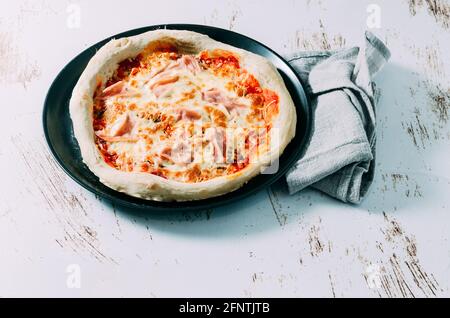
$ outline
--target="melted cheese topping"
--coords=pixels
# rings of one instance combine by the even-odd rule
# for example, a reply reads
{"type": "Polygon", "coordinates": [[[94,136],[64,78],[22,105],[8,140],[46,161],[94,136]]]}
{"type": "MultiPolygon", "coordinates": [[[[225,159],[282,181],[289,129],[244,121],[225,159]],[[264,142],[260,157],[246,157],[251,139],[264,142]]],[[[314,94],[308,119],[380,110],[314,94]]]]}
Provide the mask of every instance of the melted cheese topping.
{"type": "Polygon", "coordinates": [[[204,51],[195,56],[179,54],[175,48],[167,45],[159,45],[159,47],[148,47],[135,58],[126,60],[119,64],[113,76],[104,84],[99,81],[94,98],[94,115],[93,122],[97,145],[107,163],[117,169],[125,171],[138,171],[151,173],[161,177],[182,182],[198,182],[221,176],[233,174],[245,168],[259,154],[269,151],[271,122],[278,114],[278,97],[275,92],[262,88],[256,79],[239,65],[239,58],[231,52],[220,50],[204,51]]]}

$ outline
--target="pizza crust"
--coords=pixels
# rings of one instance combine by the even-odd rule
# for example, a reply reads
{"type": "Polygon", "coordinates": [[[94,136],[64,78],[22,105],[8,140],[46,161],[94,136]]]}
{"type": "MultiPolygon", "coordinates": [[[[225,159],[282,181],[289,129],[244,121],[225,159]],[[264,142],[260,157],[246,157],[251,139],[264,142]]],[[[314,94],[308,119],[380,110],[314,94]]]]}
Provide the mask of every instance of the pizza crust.
{"type": "Polygon", "coordinates": [[[195,32],[174,30],[155,30],[131,37],[112,40],[102,47],[90,61],[81,76],[73,91],[70,103],[70,114],[73,124],[74,133],[80,147],[82,157],[84,162],[93,173],[99,177],[100,181],[111,188],[135,197],[159,201],[178,201],[197,200],[221,195],[236,190],[256,175],[260,174],[262,170],[279,157],[287,145],[295,135],[296,119],[295,107],[280,75],[275,68],[267,59],[247,51],[213,40],[207,36],[195,32]],[[201,51],[211,49],[223,49],[236,53],[240,59],[241,66],[254,76],[260,83],[262,87],[266,87],[276,92],[279,97],[279,113],[273,124],[272,132],[279,131],[279,143],[257,163],[251,163],[245,168],[234,174],[214,178],[206,181],[194,183],[185,183],[166,179],[144,172],[126,172],[115,169],[106,163],[96,145],[92,123],[93,113],[93,95],[99,78],[104,82],[111,77],[120,62],[128,58],[136,57],[149,43],[154,41],[169,41],[175,44],[183,54],[196,54],[201,51]]]}

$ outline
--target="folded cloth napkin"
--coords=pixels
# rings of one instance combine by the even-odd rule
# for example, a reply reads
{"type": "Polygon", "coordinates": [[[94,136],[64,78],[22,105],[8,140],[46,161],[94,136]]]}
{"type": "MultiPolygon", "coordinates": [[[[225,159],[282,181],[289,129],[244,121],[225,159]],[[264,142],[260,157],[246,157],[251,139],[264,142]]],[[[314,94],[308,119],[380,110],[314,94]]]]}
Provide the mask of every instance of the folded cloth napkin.
{"type": "Polygon", "coordinates": [[[375,144],[375,106],[373,76],[380,70],[390,57],[390,52],[382,42],[370,32],[366,32],[363,46],[337,51],[313,52],[303,52],[287,58],[302,80],[309,98],[313,117],[312,124],[312,132],[303,156],[286,175],[288,187],[291,194],[310,186],[344,202],[359,203],[371,184],[374,176],[375,144]]]}

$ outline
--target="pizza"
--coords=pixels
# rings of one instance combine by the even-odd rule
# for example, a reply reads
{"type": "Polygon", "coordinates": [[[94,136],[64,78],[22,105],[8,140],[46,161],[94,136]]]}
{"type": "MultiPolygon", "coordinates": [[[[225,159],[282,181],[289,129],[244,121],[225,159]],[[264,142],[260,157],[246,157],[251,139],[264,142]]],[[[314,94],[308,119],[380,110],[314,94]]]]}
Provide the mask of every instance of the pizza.
{"type": "Polygon", "coordinates": [[[150,200],[167,201],[180,201],[204,199],[224,194],[237,189],[276,162],[286,146],[295,135],[296,119],[295,107],[280,75],[268,60],[256,54],[213,40],[205,35],[189,31],[167,30],[155,30],[131,37],[112,40],[99,49],[88,64],[75,87],[70,102],[70,115],[73,123],[74,135],[78,142],[84,163],[106,186],[130,195],[150,200]]]}

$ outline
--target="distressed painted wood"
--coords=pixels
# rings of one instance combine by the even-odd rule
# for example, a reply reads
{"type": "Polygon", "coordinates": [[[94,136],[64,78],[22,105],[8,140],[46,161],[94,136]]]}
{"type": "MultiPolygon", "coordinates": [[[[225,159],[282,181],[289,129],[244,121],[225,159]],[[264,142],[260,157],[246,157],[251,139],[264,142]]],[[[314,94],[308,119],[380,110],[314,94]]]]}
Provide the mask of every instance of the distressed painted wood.
{"type": "Polygon", "coordinates": [[[27,0],[11,3],[0,14],[0,93],[2,104],[0,163],[0,296],[218,296],[429,297],[450,296],[450,208],[450,90],[448,53],[450,49],[450,3],[443,0],[363,1],[294,0],[278,1],[276,7],[268,1],[187,1],[175,0],[154,6],[147,1],[128,1],[127,5],[138,9],[124,10],[122,6],[110,6],[108,1],[88,1],[27,0]],[[372,11],[380,10],[380,27],[371,28],[392,49],[392,60],[375,80],[379,93],[377,163],[376,180],[364,202],[358,206],[345,205],[310,189],[289,197],[282,183],[235,204],[213,210],[174,214],[141,214],[110,205],[81,188],[61,171],[46,148],[41,125],[41,110],[47,89],[59,70],[80,51],[99,40],[124,30],[151,24],[185,22],[214,25],[234,30],[255,38],[283,54],[304,50],[338,49],[359,44],[372,11]],[[80,284],[71,284],[75,272],[80,284]]]}

